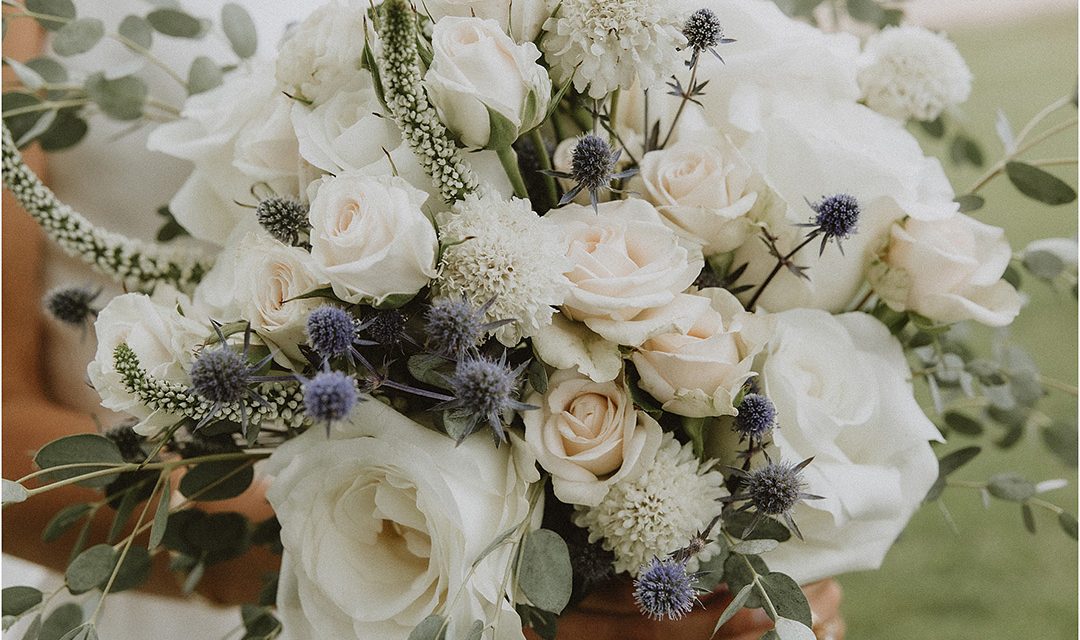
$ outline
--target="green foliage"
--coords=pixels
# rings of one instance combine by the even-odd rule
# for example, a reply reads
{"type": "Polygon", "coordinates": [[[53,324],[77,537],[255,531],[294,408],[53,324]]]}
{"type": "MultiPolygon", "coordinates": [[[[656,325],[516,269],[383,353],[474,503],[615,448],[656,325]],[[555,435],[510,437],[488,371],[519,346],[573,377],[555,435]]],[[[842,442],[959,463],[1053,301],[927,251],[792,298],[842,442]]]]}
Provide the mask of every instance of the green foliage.
{"type": "Polygon", "coordinates": [[[242,605],[241,610],[241,617],[245,632],[244,640],[260,640],[274,638],[281,629],[281,624],[274,615],[270,607],[250,605],[242,605]]]}
{"type": "Polygon", "coordinates": [[[98,544],[87,549],[78,555],[69,565],[65,573],[65,579],[69,590],[74,594],[83,593],[104,585],[111,575],[117,561],[117,553],[110,544],[98,544]]]}
{"type": "Polygon", "coordinates": [[[438,615],[430,615],[420,622],[409,634],[408,640],[445,640],[447,627],[448,622],[445,617],[438,615]]]}
{"type": "Polygon", "coordinates": [[[70,631],[80,626],[83,621],[83,609],[76,603],[66,603],[56,607],[44,620],[39,630],[38,640],[61,640],[70,631]]]}
{"type": "Polygon", "coordinates": [[[103,73],[95,73],[88,77],[84,85],[84,89],[87,95],[108,117],[121,121],[135,120],[141,117],[148,94],[148,88],[145,82],[136,76],[129,76],[108,80],[103,73]]]}
{"type": "Polygon", "coordinates": [[[234,52],[241,59],[249,58],[254,55],[257,49],[257,34],[255,24],[246,9],[238,4],[229,2],[222,7],[221,18],[221,24],[225,34],[234,52]]]}
{"type": "Polygon", "coordinates": [[[2,589],[2,616],[17,616],[21,615],[40,604],[43,599],[43,595],[41,591],[33,587],[25,586],[15,586],[2,589]]]}
{"type": "Polygon", "coordinates": [[[76,9],[73,0],[25,0],[26,10],[39,15],[34,17],[38,23],[47,30],[56,31],[76,17],[76,9]]]}
{"type": "Polygon", "coordinates": [[[987,489],[990,494],[1001,499],[1017,502],[1023,502],[1036,495],[1036,487],[1033,483],[1016,474],[997,474],[989,479],[987,489]]]}
{"type": "Polygon", "coordinates": [[[178,9],[163,8],[152,11],[145,17],[154,30],[164,35],[180,38],[197,39],[205,35],[205,26],[202,21],[178,9]]]}
{"type": "Polygon", "coordinates": [[[556,532],[546,529],[538,529],[525,535],[517,572],[518,584],[522,591],[533,605],[545,611],[560,613],[568,602],[572,591],[572,570],[567,545],[556,532]]]}
{"type": "Polygon", "coordinates": [[[104,24],[100,20],[93,18],[83,18],[69,22],[56,31],[51,42],[53,51],[58,55],[66,57],[81,54],[89,51],[105,36],[104,24]]]}
{"type": "Polygon", "coordinates": [[[188,72],[188,89],[190,96],[208,91],[221,85],[223,81],[223,73],[221,68],[211,59],[205,56],[198,56],[193,61],[188,72]]]}
{"type": "Polygon", "coordinates": [[[529,627],[543,640],[557,640],[558,615],[524,604],[518,604],[516,608],[522,622],[523,627],[529,627]]]}
{"type": "Polygon", "coordinates": [[[1032,165],[1018,161],[1008,161],[1005,166],[1007,176],[1012,183],[1020,192],[1029,197],[1049,205],[1059,205],[1074,202],[1077,197],[1076,191],[1066,183],[1052,174],[1032,165]]]}
{"type": "Polygon", "coordinates": [[[153,28],[147,20],[139,16],[129,15],[122,20],[118,27],[118,31],[119,35],[144,49],[150,49],[153,43],[153,28]]]}
{"type": "Polygon", "coordinates": [[[29,493],[22,485],[10,480],[2,479],[2,503],[5,505],[24,501],[29,497],[29,493]]]}
{"type": "MultiPolygon", "coordinates": [[[[102,467],[88,466],[51,472],[45,476],[53,481],[73,478],[90,472],[107,469],[111,466],[125,463],[118,447],[110,440],[97,434],[79,434],[61,438],[45,445],[34,457],[35,464],[42,469],[78,463],[104,463],[102,467]]],[[[78,485],[90,487],[101,487],[110,483],[114,478],[109,476],[79,481],[78,485]]]]}
{"type": "Polygon", "coordinates": [[[948,476],[975,458],[982,450],[976,446],[969,446],[951,452],[940,458],[938,462],[939,467],[938,476],[924,500],[928,502],[936,500],[944,490],[948,476]]]}
{"type": "Polygon", "coordinates": [[[162,542],[165,535],[168,524],[169,514],[169,499],[171,492],[171,483],[165,482],[159,496],[158,503],[152,523],[149,535],[148,545],[151,549],[156,547],[162,542]]]}
{"type": "Polygon", "coordinates": [[[1075,423],[1071,424],[1060,421],[1056,421],[1042,427],[1040,431],[1043,441],[1048,450],[1056,456],[1065,464],[1074,469],[1078,467],[1078,449],[1080,449],[1080,440],[1078,440],[1077,426],[1075,423]]]}
{"type": "Polygon", "coordinates": [[[180,481],[179,490],[186,497],[199,501],[212,501],[228,499],[241,495],[251,484],[254,477],[254,470],[250,463],[242,460],[238,461],[206,461],[189,469],[180,481]]]}
{"type": "Polygon", "coordinates": [[[985,163],[985,156],[980,145],[973,139],[965,135],[957,135],[953,140],[950,146],[949,155],[952,162],[958,165],[970,165],[976,167],[982,167],[985,163]]]}
{"type": "Polygon", "coordinates": [[[788,575],[777,572],[770,572],[759,579],[775,609],[778,617],[795,620],[809,627],[812,623],[811,610],[808,602],[798,583],[788,575]]]}
{"type": "Polygon", "coordinates": [[[739,611],[745,607],[751,593],[754,589],[753,583],[743,585],[735,594],[732,600],[721,614],[714,628],[713,637],[718,632],[720,628],[734,617],[739,611]]]}

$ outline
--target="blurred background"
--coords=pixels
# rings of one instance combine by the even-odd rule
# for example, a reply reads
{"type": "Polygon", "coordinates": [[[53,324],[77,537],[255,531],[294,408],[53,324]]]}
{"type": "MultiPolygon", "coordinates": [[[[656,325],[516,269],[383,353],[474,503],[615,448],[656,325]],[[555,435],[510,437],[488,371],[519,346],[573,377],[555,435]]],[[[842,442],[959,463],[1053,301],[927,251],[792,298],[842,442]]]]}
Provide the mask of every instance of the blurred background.
{"type": "MultiPolygon", "coordinates": [[[[949,488],[942,499],[960,531],[955,534],[937,504],[921,508],[886,559],[882,570],[840,577],[845,590],[844,610],[851,640],[921,639],[976,640],[1077,638],[1077,543],[1063,533],[1050,512],[1036,512],[1037,535],[1025,531],[1018,505],[996,500],[985,510],[977,490],[949,488]]],[[[975,75],[972,97],[963,107],[963,127],[981,143],[989,164],[1003,155],[993,126],[1000,108],[1017,130],[1044,106],[1071,92],[1077,87],[1077,4],[1075,0],[911,0],[903,4],[911,21],[950,34],[975,75]]],[[[1076,387],[1077,381],[1077,305],[1071,296],[1028,278],[1021,289],[1033,302],[1010,328],[1010,338],[1033,354],[1044,375],[1076,387]]],[[[1030,430],[1013,449],[1001,453],[990,443],[1000,432],[977,437],[953,435],[939,453],[971,445],[984,446],[983,454],[951,478],[982,481],[999,472],[1016,471],[1035,481],[1064,477],[1070,486],[1040,496],[1077,513],[1077,470],[1046,451],[1037,430],[1030,430]]],[[[983,190],[988,206],[973,214],[980,220],[1003,227],[1015,251],[1040,237],[1077,237],[1077,203],[1052,208],[1024,197],[1002,177],[983,190]]],[[[951,164],[946,146],[915,129],[928,152],[940,156],[958,193],[964,193],[984,170],[951,164]]],[[[1025,156],[1033,159],[1077,157],[1075,126],[1025,156]]],[[[1076,397],[1054,391],[1040,403],[1040,410],[1075,427],[1077,419],[1076,397]]],[[[1074,187],[1077,183],[1076,164],[1048,168],[1074,187]]],[[[1076,118],[1071,106],[1047,120],[1047,127],[1076,118]]],[[[985,344],[998,337],[988,333],[985,344]]]]}

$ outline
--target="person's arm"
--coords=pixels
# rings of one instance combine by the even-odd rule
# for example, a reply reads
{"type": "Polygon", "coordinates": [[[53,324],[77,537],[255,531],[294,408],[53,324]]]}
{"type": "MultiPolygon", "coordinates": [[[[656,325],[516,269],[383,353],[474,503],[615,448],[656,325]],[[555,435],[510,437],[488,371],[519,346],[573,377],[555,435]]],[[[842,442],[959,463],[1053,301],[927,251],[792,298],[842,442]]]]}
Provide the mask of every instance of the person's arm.
{"type": "MultiPolygon", "coordinates": [[[[4,189],[2,206],[2,333],[2,477],[16,480],[36,470],[32,461],[33,453],[52,440],[77,433],[98,432],[91,416],[64,408],[48,398],[44,365],[44,321],[41,311],[43,246],[46,241],[33,219],[20,208],[9,191],[4,189]]],[[[37,495],[25,502],[4,508],[3,551],[63,572],[74,533],[70,533],[57,542],[45,543],[40,536],[49,520],[62,508],[75,503],[101,500],[101,493],[76,487],[67,487],[37,495]]],[[[254,602],[262,585],[262,574],[276,570],[277,559],[261,547],[231,561],[208,567],[199,591],[213,600],[224,603],[254,602]]],[[[31,58],[41,49],[42,32],[30,19],[14,19],[3,41],[4,55],[21,61],[31,58]]],[[[237,510],[256,520],[273,515],[258,487],[235,500],[199,506],[207,510],[237,510]]],[[[176,577],[169,573],[167,553],[157,554],[154,571],[144,588],[161,594],[180,595],[176,577]]],[[[105,541],[111,521],[112,510],[104,508],[94,522],[90,543],[105,541]]],[[[44,156],[36,146],[24,151],[24,160],[44,178],[44,156]]],[[[5,65],[5,83],[9,70],[5,65]]]]}

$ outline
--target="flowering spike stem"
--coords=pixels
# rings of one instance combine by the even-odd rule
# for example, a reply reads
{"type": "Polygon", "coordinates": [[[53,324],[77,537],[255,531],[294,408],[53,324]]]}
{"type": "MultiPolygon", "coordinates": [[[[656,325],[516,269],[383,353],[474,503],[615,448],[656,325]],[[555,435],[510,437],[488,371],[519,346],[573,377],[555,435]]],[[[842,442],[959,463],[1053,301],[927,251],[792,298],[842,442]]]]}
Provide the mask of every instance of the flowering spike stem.
{"type": "Polygon", "coordinates": [[[38,223],[50,238],[57,242],[66,253],[80,258],[101,272],[110,276],[130,289],[148,291],[160,283],[167,283],[183,291],[191,291],[213,263],[189,249],[182,251],[150,245],[96,227],[82,215],[57,199],[55,195],[24,162],[7,127],[4,123],[2,137],[3,182],[23,207],[38,223]]]}
{"type": "Polygon", "coordinates": [[[387,105],[419,162],[447,202],[456,201],[475,190],[478,183],[477,177],[461,156],[455,144],[428,99],[421,81],[420,55],[417,47],[416,20],[414,9],[408,0],[390,0],[382,4],[378,29],[384,45],[379,65],[387,105]]]}
{"type": "Polygon", "coordinates": [[[300,386],[294,383],[287,384],[275,383],[264,385],[259,389],[263,402],[255,401],[250,393],[242,402],[223,404],[201,397],[184,384],[157,379],[149,375],[143,370],[136,354],[127,344],[121,343],[114,349],[114,366],[128,392],[135,394],[141,402],[153,409],[167,413],[185,416],[199,422],[215,414],[222,420],[241,422],[241,404],[251,424],[256,425],[265,421],[279,421],[291,428],[298,428],[308,424],[303,409],[303,395],[300,386]]]}

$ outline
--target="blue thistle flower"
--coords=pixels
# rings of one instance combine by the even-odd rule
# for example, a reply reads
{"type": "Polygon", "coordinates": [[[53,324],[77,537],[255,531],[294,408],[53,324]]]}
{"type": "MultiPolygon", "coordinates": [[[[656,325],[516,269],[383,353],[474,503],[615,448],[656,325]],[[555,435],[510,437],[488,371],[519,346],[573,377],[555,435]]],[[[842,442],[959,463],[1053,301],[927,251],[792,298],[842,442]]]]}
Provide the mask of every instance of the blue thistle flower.
{"type": "Polygon", "coordinates": [[[357,327],[354,317],[344,310],[330,305],[325,305],[317,308],[309,314],[306,324],[306,331],[309,342],[318,354],[326,358],[330,358],[342,356],[348,353],[356,339],[357,327]]]}
{"type": "Polygon", "coordinates": [[[315,421],[325,423],[328,430],[330,424],[348,416],[358,400],[358,394],[354,378],[343,373],[335,371],[326,371],[317,374],[312,378],[304,381],[302,387],[305,413],[315,421]]]}
{"type": "Polygon", "coordinates": [[[85,287],[61,287],[52,290],[45,295],[44,304],[47,311],[59,321],[75,326],[85,326],[98,315],[98,310],[92,304],[102,291],[99,287],[95,292],[85,287]]]}
{"type": "Polygon", "coordinates": [[[310,226],[309,219],[309,206],[290,196],[272,196],[260,200],[256,206],[256,215],[259,223],[265,229],[276,239],[285,244],[292,246],[298,246],[302,234],[306,234],[310,226]]]}
{"type": "Polygon", "coordinates": [[[504,356],[497,360],[481,355],[475,355],[459,360],[452,376],[447,380],[454,396],[453,400],[437,405],[436,409],[453,410],[453,414],[468,421],[468,427],[459,439],[459,443],[478,428],[482,419],[492,429],[496,444],[507,441],[503,423],[504,415],[516,410],[527,410],[537,408],[521,402],[516,398],[520,375],[528,363],[524,363],[515,368],[510,368],[504,356]]]}
{"type": "Polygon", "coordinates": [[[670,620],[679,620],[691,611],[696,600],[695,576],[687,573],[685,562],[672,559],[661,559],[654,557],[651,563],[642,567],[634,583],[634,598],[642,614],[654,620],[666,618],[670,620]]]}
{"type": "Polygon", "coordinates": [[[487,333],[505,324],[513,320],[502,320],[494,322],[485,322],[484,317],[494,302],[494,298],[478,308],[468,301],[447,298],[434,301],[425,315],[425,329],[429,347],[442,354],[455,357],[479,346],[487,333]]]}
{"type": "Polygon", "coordinates": [[[375,343],[385,346],[395,346],[403,342],[414,343],[406,332],[407,316],[397,309],[380,310],[362,322],[358,329],[368,335],[375,343]]]}
{"type": "Polygon", "coordinates": [[[216,403],[232,404],[241,400],[245,394],[249,378],[253,372],[251,366],[245,357],[228,347],[203,351],[191,366],[189,373],[193,388],[197,394],[216,403]]]}
{"type": "Polygon", "coordinates": [[[823,254],[826,243],[832,239],[836,240],[838,248],[844,253],[840,241],[848,238],[856,232],[861,211],[858,201],[855,197],[845,193],[838,193],[831,196],[824,197],[816,203],[806,202],[815,213],[811,223],[800,224],[796,226],[812,228],[807,240],[822,234],[822,240],[819,255],[823,254]]]}
{"type": "Polygon", "coordinates": [[[725,38],[723,30],[719,19],[714,12],[707,8],[701,8],[690,15],[683,27],[682,32],[687,41],[687,46],[692,49],[692,57],[687,63],[687,67],[693,67],[697,62],[701,51],[708,51],[723,63],[723,59],[715,50],[716,45],[733,43],[735,39],[725,38]]]}
{"type": "Polygon", "coordinates": [[[579,139],[571,154],[571,172],[545,170],[541,173],[577,182],[560,200],[557,206],[562,206],[570,202],[584,189],[590,193],[590,200],[594,211],[598,211],[598,199],[600,191],[608,188],[611,181],[633,176],[638,170],[632,169],[616,173],[615,169],[622,149],[613,150],[605,137],[594,134],[587,134],[579,139]]]}
{"type": "Polygon", "coordinates": [[[734,429],[744,438],[759,441],[765,436],[772,431],[776,423],[776,409],[771,400],[765,396],[755,393],[747,393],[738,407],[738,414],[735,418],[734,429]]]}
{"type": "Polygon", "coordinates": [[[805,483],[801,476],[802,470],[812,462],[813,458],[809,458],[797,464],[770,461],[764,466],[751,471],[731,469],[740,481],[740,488],[738,492],[720,499],[723,502],[747,501],[738,511],[756,509],[755,518],[743,533],[744,539],[766,517],[780,517],[788,527],[798,538],[802,539],[802,535],[791,515],[792,511],[800,501],[822,499],[823,497],[803,492],[805,483]]]}

